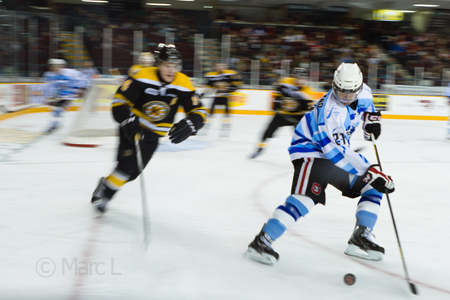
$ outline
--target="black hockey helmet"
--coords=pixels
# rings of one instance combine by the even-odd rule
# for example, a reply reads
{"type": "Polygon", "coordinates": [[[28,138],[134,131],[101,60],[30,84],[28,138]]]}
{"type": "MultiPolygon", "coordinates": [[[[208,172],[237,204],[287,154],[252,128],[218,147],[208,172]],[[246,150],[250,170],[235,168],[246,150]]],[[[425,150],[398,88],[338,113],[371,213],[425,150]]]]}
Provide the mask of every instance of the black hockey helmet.
{"type": "Polygon", "coordinates": [[[180,69],[181,69],[182,62],[182,58],[180,53],[175,46],[176,45],[170,44],[167,45],[163,43],[160,43],[157,48],[154,52],[154,55],[156,59],[156,64],[157,66],[161,64],[164,61],[171,63],[176,63],[178,64],[180,69]]]}

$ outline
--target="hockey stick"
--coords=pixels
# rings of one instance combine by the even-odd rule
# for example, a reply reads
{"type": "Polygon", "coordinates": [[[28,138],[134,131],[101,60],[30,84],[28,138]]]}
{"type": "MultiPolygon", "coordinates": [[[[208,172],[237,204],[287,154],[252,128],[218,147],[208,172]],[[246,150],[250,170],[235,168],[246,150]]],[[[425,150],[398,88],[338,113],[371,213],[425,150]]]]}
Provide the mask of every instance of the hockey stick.
{"type": "MultiPolygon", "coordinates": [[[[418,295],[418,292],[416,286],[411,282],[407,269],[406,264],[403,253],[396,224],[394,217],[389,195],[386,188],[386,196],[389,207],[392,220],[400,252],[404,270],[405,274],[406,281],[408,282],[410,289],[413,294],[418,295]]],[[[380,160],[375,140],[374,135],[375,134],[371,133],[371,138],[374,148],[379,167],[381,172],[382,170],[381,164],[380,160]]]]}
{"type": "Polygon", "coordinates": [[[147,250],[149,242],[150,231],[149,224],[148,208],[146,196],[144,176],[143,175],[143,162],[140,144],[141,136],[139,133],[135,135],[135,143],[137,163],[138,166],[141,188],[142,207],[143,211],[143,223],[144,237],[144,241],[145,251],[147,250]]]}

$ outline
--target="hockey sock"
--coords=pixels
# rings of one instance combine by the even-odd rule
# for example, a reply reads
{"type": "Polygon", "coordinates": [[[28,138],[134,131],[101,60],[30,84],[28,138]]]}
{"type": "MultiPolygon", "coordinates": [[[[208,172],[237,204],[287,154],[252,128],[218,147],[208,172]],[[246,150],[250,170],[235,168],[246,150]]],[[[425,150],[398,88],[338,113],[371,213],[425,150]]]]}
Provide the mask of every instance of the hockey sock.
{"type": "Polygon", "coordinates": [[[378,217],[378,215],[380,208],[380,204],[382,197],[382,193],[379,192],[372,188],[367,191],[363,193],[361,198],[358,204],[356,213],[357,223],[358,226],[365,226],[373,230],[378,217]]]}
{"type": "Polygon", "coordinates": [[[123,173],[116,169],[105,179],[105,184],[106,188],[105,192],[105,196],[111,199],[114,194],[129,180],[130,176],[123,173]]]}
{"type": "Polygon", "coordinates": [[[306,215],[313,208],[315,204],[313,200],[307,196],[294,194],[288,197],[284,205],[280,205],[274,212],[271,219],[269,219],[264,228],[263,231],[268,234],[273,241],[280,237],[285,231],[301,217],[306,215]]]}

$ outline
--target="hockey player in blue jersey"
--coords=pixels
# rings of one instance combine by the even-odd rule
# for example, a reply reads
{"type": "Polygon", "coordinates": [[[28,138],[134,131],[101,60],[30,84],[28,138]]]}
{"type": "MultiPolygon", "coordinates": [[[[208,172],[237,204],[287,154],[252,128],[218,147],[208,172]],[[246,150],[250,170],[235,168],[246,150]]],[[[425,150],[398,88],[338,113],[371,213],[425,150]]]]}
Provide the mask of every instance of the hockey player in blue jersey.
{"type": "Polygon", "coordinates": [[[87,79],[85,79],[83,74],[77,70],[65,68],[65,61],[62,59],[49,59],[48,63],[50,71],[44,73],[43,77],[44,77],[46,83],[45,94],[47,104],[53,106],[53,112],[54,118],[47,132],[48,133],[52,132],[60,126],[60,121],[63,112],[70,102],[78,97],[78,89],[81,88],[86,87],[87,83],[87,79]]]}
{"type": "Polygon", "coordinates": [[[277,261],[279,256],[272,247],[272,243],[276,240],[292,225],[299,219],[306,216],[316,204],[325,204],[325,190],[329,184],[341,191],[343,196],[351,198],[360,197],[356,208],[356,226],[348,242],[348,246],[344,253],[348,255],[370,260],[383,260],[384,248],[375,243],[372,238],[372,231],[377,220],[383,193],[390,193],[394,191],[394,184],[391,178],[380,171],[376,165],[371,165],[365,157],[350,148],[350,138],[361,121],[363,122],[364,138],[370,142],[373,135],[376,140],[381,132],[381,114],[374,109],[371,89],[363,83],[362,74],[357,64],[342,63],[335,72],[331,89],[297,125],[289,149],[290,157],[295,169],[291,191],[284,204],[279,206],[249,246],[245,256],[258,262],[271,265],[277,261]]]}

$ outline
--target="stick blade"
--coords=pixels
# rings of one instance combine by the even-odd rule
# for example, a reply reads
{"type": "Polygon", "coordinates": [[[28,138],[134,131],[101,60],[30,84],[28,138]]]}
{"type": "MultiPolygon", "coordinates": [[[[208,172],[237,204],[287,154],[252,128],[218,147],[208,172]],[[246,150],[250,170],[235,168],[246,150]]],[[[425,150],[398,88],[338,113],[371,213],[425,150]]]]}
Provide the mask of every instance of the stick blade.
{"type": "Polygon", "coordinates": [[[409,282],[408,281],[410,288],[411,292],[415,295],[418,295],[418,291],[416,287],[413,283],[409,282]]]}

